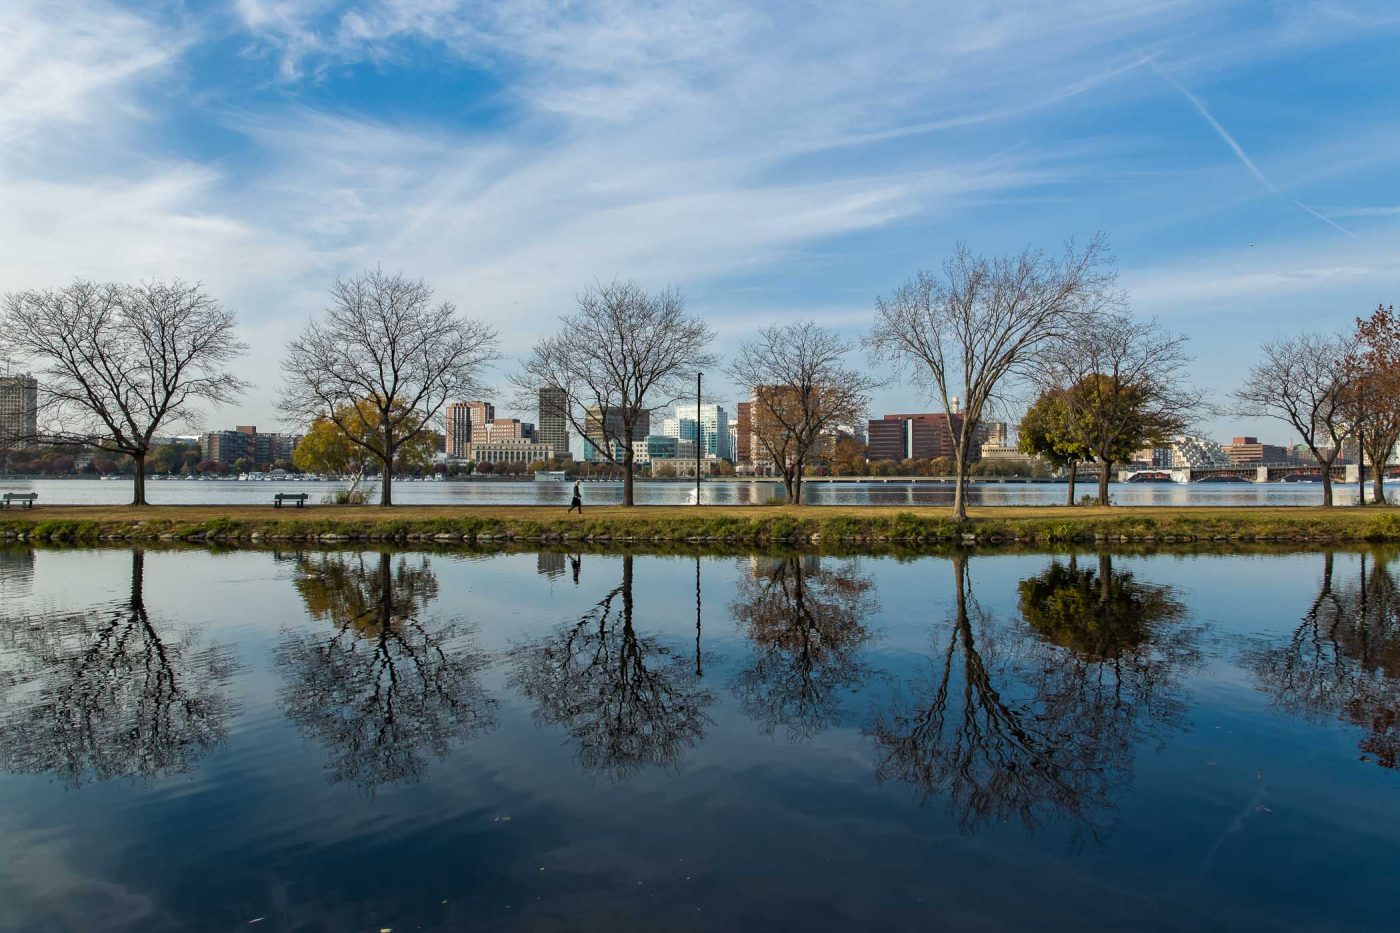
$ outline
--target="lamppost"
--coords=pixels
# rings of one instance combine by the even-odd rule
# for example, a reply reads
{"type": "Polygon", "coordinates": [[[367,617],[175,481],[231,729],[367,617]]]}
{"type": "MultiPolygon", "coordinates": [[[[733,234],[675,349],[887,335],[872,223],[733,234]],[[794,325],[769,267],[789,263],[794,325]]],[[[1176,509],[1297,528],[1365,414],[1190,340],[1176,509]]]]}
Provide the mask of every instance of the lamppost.
{"type": "Polygon", "coordinates": [[[701,503],[701,457],[702,437],[700,408],[701,404],[701,388],[702,372],[697,372],[695,435],[696,474],[696,504],[698,508],[701,503]]]}

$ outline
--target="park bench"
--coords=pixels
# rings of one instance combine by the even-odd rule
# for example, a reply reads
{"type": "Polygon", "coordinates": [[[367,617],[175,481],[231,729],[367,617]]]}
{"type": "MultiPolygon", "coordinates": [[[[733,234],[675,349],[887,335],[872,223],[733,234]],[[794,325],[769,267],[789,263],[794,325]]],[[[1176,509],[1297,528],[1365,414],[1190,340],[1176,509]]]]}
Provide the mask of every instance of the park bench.
{"type": "Polygon", "coordinates": [[[32,508],[39,495],[32,492],[30,493],[5,493],[3,496],[3,507],[8,509],[12,502],[24,502],[26,508],[32,508]]]}
{"type": "Polygon", "coordinates": [[[280,508],[284,502],[296,502],[296,507],[302,508],[309,495],[305,493],[277,493],[274,498],[274,508],[280,508]]]}

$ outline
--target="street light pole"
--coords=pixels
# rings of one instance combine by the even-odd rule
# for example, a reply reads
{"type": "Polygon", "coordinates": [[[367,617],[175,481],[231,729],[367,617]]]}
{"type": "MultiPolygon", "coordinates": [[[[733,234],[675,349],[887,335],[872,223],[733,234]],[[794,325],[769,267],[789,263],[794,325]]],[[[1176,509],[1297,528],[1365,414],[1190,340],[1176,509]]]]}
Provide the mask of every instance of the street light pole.
{"type": "Polygon", "coordinates": [[[697,372],[695,436],[696,472],[696,506],[700,507],[701,483],[701,447],[702,443],[701,420],[701,388],[702,372],[697,372]]]}

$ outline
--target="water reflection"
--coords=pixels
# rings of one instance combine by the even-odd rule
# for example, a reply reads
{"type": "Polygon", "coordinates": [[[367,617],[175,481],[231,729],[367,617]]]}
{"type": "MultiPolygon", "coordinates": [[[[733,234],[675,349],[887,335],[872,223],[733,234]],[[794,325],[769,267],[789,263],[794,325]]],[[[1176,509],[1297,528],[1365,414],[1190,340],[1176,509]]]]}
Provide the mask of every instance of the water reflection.
{"type": "Polygon", "coordinates": [[[226,647],[207,645],[150,616],[144,598],[144,550],[132,550],[130,596],[114,608],[70,613],[12,616],[6,611],[0,625],[6,668],[0,672],[0,685],[9,699],[0,728],[0,762],[10,772],[54,775],[70,786],[119,777],[155,778],[187,771],[197,759],[226,738],[227,723],[235,708],[227,693],[235,668],[226,647]]]}
{"type": "Polygon", "coordinates": [[[328,768],[334,781],[350,781],[369,791],[386,784],[421,779],[430,754],[442,758],[453,744],[493,727],[495,706],[478,681],[487,659],[459,628],[428,619],[427,608],[437,595],[439,585],[426,556],[398,556],[382,553],[297,555],[295,585],[312,617],[333,626],[331,635],[303,628],[287,634],[277,650],[277,662],[287,681],[279,696],[285,713],[332,755],[328,768]]]}
{"type": "Polygon", "coordinates": [[[22,596],[27,596],[32,590],[35,560],[35,554],[33,548],[0,545],[0,600],[18,599],[22,596]]]}
{"type": "Polygon", "coordinates": [[[1324,555],[1320,590],[1285,644],[1252,650],[1249,661],[1261,685],[1279,708],[1291,713],[1336,718],[1365,730],[1359,746],[1364,757],[1392,770],[1400,759],[1400,592],[1389,555],[1361,555],[1357,574],[1338,581],[1333,554],[1324,555]]]}
{"type": "Polygon", "coordinates": [[[576,621],[558,627],[551,634],[518,650],[515,662],[514,684],[533,704],[537,721],[564,727],[576,747],[579,763],[617,780],[624,779],[646,766],[675,766],[685,751],[699,744],[710,721],[705,709],[715,699],[688,658],[673,652],[651,635],[637,634],[633,588],[633,555],[621,557],[621,581],[576,621]]]}
{"type": "Polygon", "coordinates": [[[877,777],[909,783],[922,801],[941,795],[967,833],[987,823],[1017,821],[1032,831],[1048,820],[1069,820],[1076,836],[1100,839],[1110,824],[1115,796],[1130,781],[1135,747],[1157,731],[1182,725],[1181,675],[1199,661],[1199,630],[1181,624],[1182,608],[1164,588],[1142,585],[1125,573],[1114,573],[1106,555],[1094,571],[1056,562],[1044,573],[1020,583],[1022,620],[998,621],[976,600],[965,555],[952,558],[956,608],[946,633],[937,635],[927,674],[879,715],[870,729],[878,750],[877,777]]]}
{"type": "Polygon", "coordinates": [[[857,572],[856,563],[849,560],[823,566],[821,558],[809,555],[792,555],[778,558],[756,557],[750,561],[750,573],[740,578],[731,611],[742,632],[755,644],[752,660],[730,683],[745,713],[758,722],[766,735],[781,731],[789,741],[804,741],[843,720],[842,699],[860,689],[872,673],[860,652],[870,637],[863,620],[878,609],[871,578],[857,572]]]}

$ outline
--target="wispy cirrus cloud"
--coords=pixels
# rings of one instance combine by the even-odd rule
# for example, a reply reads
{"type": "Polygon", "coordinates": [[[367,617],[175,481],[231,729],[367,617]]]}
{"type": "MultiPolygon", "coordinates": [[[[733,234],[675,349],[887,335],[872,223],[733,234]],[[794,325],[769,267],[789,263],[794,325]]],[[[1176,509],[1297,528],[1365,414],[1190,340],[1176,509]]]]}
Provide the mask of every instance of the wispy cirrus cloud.
{"type": "MultiPolygon", "coordinates": [[[[1245,19],[1209,0],[1029,0],[1006,3],[753,4],[716,0],[681,5],[625,0],[490,3],[447,0],[237,0],[225,9],[173,18],[165,6],[23,2],[0,28],[0,77],[31,82],[28,92],[0,90],[0,138],[23,142],[0,151],[0,288],[52,284],[77,274],[128,278],[159,275],[206,279],[240,315],[259,343],[246,417],[266,419],[280,341],[321,303],[330,277],[378,262],[428,278],[442,294],[501,327],[510,351],[522,350],[592,278],[620,275],[682,287],[732,345],[751,321],[818,314],[851,330],[871,298],[963,237],[994,251],[1105,229],[1130,231],[1123,250],[1148,296],[1200,303],[1228,299],[1208,278],[1230,283],[1229,294],[1271,294],[1276,277],[1140,257],[1162,247],[1132,199],[1149,191],[1188,228],[1258,208],[1248,198],[1209,198],[1219,168],[1240,160],[1264,186],[1303,203],[1349,203],[1331,191],[1307,191],[1339,163],[1308,146],[1242,148],[1201,103],[1197,108],[1228,146],[1179,156],[1149,118],[1222,75],[1387,28],[1384,9],[1356,0],[1301,25],[1290,8],[1245,19]],[[1184,275],[1196,293],[1150,284],[1156,272],[1184,275]],[[1148,65],[1178,76],[1183,90],[1164,89],[1148,65]],[[28,73],[56,68],[43,88],[28,73]]],[[[1322,211],[1321,220],[1367,216],[1366,237],[1384,243],[1386,215],[1322,211]]],[[[1303,270],[1367,266],[1304,251],[1294,259],[1303,270]]]]}

